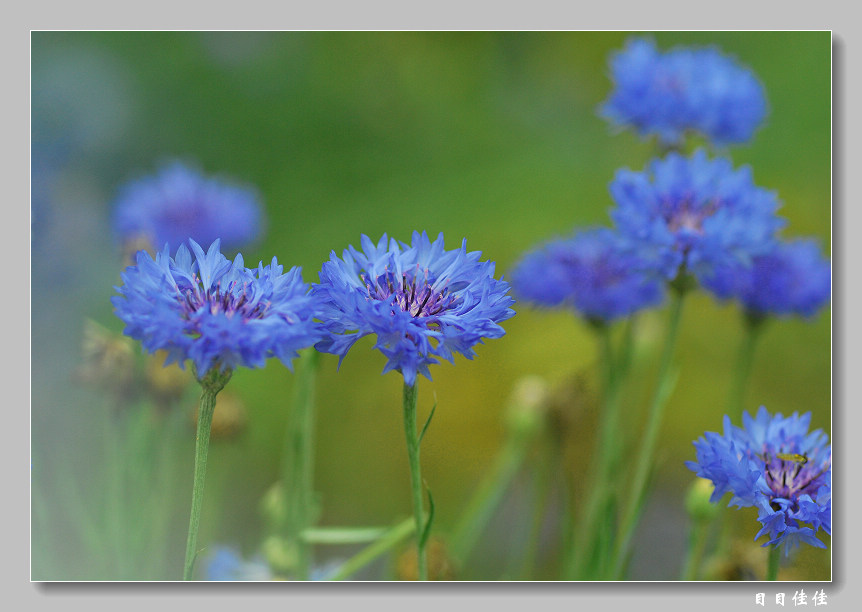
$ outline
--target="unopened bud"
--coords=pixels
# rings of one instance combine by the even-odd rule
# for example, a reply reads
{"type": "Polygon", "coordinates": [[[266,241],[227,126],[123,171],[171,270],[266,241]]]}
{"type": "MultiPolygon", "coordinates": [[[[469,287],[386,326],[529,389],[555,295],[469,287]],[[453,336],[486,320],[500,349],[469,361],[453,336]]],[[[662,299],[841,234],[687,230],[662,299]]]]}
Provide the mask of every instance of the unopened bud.
{"type": "Polygon", "coordinates": [[[278,480],[266,491],[261,500],[260,505],[260,511],[263,518],[267,525],[273,530],[277,529],[285,520],[287,509],[284,497],[282,483],[278,480]]]}
{"type": "Polygon", "coordinates": [[[706,521],[712,519],[721,510],[719,505],[710,501],[711,496],[714,490],[714,486],[711,481],[703,478],[697,478],[690,486],[686,495],[685,502],[686,512],[696,521],[706,521]]]}
{"type": "Polygon", "coordinates": [[[506,423],[510,431],[514,433],[530,435],[538,431],[542,426],[546,416],[549,393],[549,389],[545,380],[538,376],[527,376],[518,380],[514,388],[509,404],[506,417],[506,423]]]}
{"type": "Polygon", "coordinates": [[[278,536],[270,536],[264,542],[262,546],[262,552],[267,562],[275,574],[283,576],[289,576],[293,574],[298,562],[298,555],[295,547],[290,545],[286,540],[278,536]]]}

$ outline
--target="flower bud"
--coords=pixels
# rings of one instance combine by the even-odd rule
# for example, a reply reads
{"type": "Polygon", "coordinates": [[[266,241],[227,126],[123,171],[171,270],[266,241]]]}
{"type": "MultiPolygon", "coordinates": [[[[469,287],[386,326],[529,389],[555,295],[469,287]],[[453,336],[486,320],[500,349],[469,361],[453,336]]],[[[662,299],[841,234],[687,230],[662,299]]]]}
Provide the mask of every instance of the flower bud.
{"type": "Polygon", "coordinates": [[[506,415],[506,425],[511,433],[529,435],[536,433],[542,426],[546,416],[549,393],[548,384],[539,376],[526,376],[517,381],[511,396],[506,415]]]}
{"type": "Polygon", "coordinates": [[[267,538],[262,545],[262,552],[267,562],[276,575],[285,576],[289,576],[293,574],[298,562],[298,555],[295,546],[290,545],[286,540],[278,536],[273,535],[267,538]]]}
{"type": "Polygon", "coordinates": [[[685,507],[687,512],[692,519],[696,521],[707,521],[716,516],[720,509],[719,505],[711,502],[710,499],[714,489],[713,483],[707,479],[701,478],[696,478],[690,486],[686,495],[685,502],[685,507]]]}

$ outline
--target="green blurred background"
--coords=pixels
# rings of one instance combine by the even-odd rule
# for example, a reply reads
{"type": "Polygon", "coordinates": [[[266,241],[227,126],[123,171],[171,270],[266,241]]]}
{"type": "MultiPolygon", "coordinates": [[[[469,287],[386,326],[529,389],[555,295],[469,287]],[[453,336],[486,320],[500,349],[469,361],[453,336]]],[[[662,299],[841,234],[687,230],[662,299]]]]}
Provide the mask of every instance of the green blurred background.
{"type": "MultiPolygon", "coordinates": [[[[98,392],[75,382],[85,317],[120,332],[109,301],[123,265],[108,220],[119,185],[154,171],[161,160],[177,158],[198,163],[205,171],[257,185],[266,207],[267,229],[262,241],[242,251],[247,263],[271,259],[302,267],[306,281],[315,282],[322,262],[366,234],[408,240],[413,229],[444,234],[451,249],[464,237],[505,275],[526,248],[584,225],[610,225],[608,185],[618,167],[641,169],[654,153],[654,144],[612,129],[595,112],[611,89],[606,58],[634,32],[33,32],[32,37],[32,343],[33,579],[107,578],[87,547],[67,489],[79,490],[82,508],[92,508],[101,484],[104,407],[98,392]]],[[[438,534],[449,532],[503,442],[505,405],[516,380],[532,373],[563,389],[573,376],[592,381],[596,351],[589,328],[570,313],[541,311],[519,303],[503,338],[479,347],[477,359],[432,367],[433,381],[420,380],[420,416],[437,400],[437,413],[423,445],[423,475],[435,494],[438,534]]],[[[678,44],[715,44],[753,69],[765,85],[771,114],[750,144],[723,151],[737,164],[751,164],[756,184],[777,191],[788,223],[784,236],[816,236],[829,254],[831,232],[830,175],[830,32],[662,32],[650,34],[662,49],[678,44]]],[[[337,372],[335,356],[322,356],[318,387],[316,475],[324,525],[384,525],[409,516],[408,473],[400,408],[401,376],[380,374],[384,361],[367,339],[353,349],[337,372]]],[[[706,430],[719,430],[741,329],[738,309],[697,293],[684,313],[677,356],[681,376],[665,414],[655,486],[637,543],[629,577],[647,580],[677,578],[686,536],[682,497],[693,476],[682,463],[693,457],[692,441],[706,430]]],[[[237,371],[229,387],[246,408],[247,422],[239,436],[213,442],[201,534],[202,544],[228,543],[253,554],[265,534],[257,506],[276,479],[294,378],[275,360],[265,369],[237,371]]],[[[813,427],[831,428],[830,316],[828,310],[811,321],[781,320],[769,325],[757,350],[746,406],[788,413],[811,410],[813,427]]],[[[519,475],[462,578],[498,578],[527,531],[533,476],[528,465],[519,475]]],[[[190,495],[193,434],[189,425],[180,444],[171,499],[175,499],[165,578],[179,576],[190,495]]],[[[661,309],[641,317],[637,384],[630,394],[628,425],[635,440],[649,392],[665,315],[661,309]]],[[[585,466],[594,434],[589,417],[575,415],[566,436],[570,460],[585,466]]],[[[808,579],[829,579],[831,550],[805,550],[792,568],[808,579]]],[[[540,557],[545,577],[553,577],[559,531],[552,517],[559,500],[551,502],[540,557]]],[[[746,511],[738,516],[744,541],[755,551],[756,514],[746,511]]]]}

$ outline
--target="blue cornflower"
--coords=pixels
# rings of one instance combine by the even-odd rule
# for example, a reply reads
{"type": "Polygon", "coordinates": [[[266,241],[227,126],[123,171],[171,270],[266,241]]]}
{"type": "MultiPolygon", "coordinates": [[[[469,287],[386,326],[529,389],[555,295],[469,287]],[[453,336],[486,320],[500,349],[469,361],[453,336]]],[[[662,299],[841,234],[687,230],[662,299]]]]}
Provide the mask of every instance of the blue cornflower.
{"type": "Polygon", "coordinates": [[[590,320],[608,321],[627,316],[637,311],[660,303],[664,296],[664,285],[654,277],[643,272],[641,263],[635,261],[633,256],[625,251],[618,234],[606,228],[595,228],[578,233],[570,238],[553,240],[526,254],[515,267],[512,274],[512,284],[517,296],[541,306],[555,307],[564,304],[574,309],[590,320]]]}
{"type": "MultiPolygon", "coordinates": [[[[237,550],[232,547],[220,545],[213,548],[206,558],[204,571],[205,579],[211,581],[270,581],[291,579],[275,573],[262,554],[258,553],[250,559],[244,558],[237,550]]],[[[309,580],[314,581],[327,581],[337,574],[345,561],[339,559],[335,559],[311,568],[309,580]]]]}
{"type": "Polygon", "coordinates": [[[299,349],[310,346],[323,336],[318,324],[312,320],[315,315],[312,299],[307,295],[308,285],[303,282],[300,269],[295,267],[285,274],[274,256],[271,265],[263,266],[262,261],[256,271],[245,268],[241,253],[231,262],[219,252],[220,241],[213,242],[206,254],[195,241],[189,240],[194,258],[185,245],[179,246],[175,259],[171,258],[167,247],[153,259],[145,250],[137,253],[137,265],[131,266],[122,274],[123,286],[115,288],[122,295],[111,298],[117,314],[126,324],[124,334],[140,340],[147,351],[165,350],[169,354],[166,363],[192,361],[200,378],[212,368],[227,372],[239,366],[262,367],[267,357],[276,356],[289,368],[299,349]]]}
{"type": "Polygon", "coordinates": [[[251,560],[244,559],[235,549],[225,546],[217,546],[208,555],[204,571],[206,580],[213,581],[268,581],[273,580],[274,576],[268,564],[262,555],[258,555],[251,560]]]}
{"type": "Polygon", "coordinates": [[[158,250],[168,243],[171,252],[190,238],[202,244],[209,244],[219,238],[225,248],[239,248],[254,241],[260,233],[263,221],[262,207],[256,190],[251,187],[232,184],[202,175],[199,171],[177,162],[161,167],[156,175],[132,181],[122,188],[115,205],[113,220],[113,229],[123,244],[143,242],[158,250]]]}
{"type": "Polygon", "coordinates": [[[612,54],[610,61],[611,75],[615,88],[600,109],[600,113],[605,119],[622,126],[631,126],[644,138],[655,134],[663,145],[680,145],[687,130],[701,132],[716,144],[741,143],[750,139],[767,114],[767,105],[764,87],[752,72],[715,48],[676,48],[664,53],[659,52],[651,39],[630,39],[623,50],[612,54]]]}
{"type": "Polygon", "coordinates": [[[743,428],[732,426],[729,417],[724,416],[724,436],[709,431],[695,443],[697,460],[686,462],[687,467],[703,478],[711,480],[715,487],[711,501],[716,502],[727,492],[733,493],[729,505],[758,508],[758,521],[763,525],[755,539],[765,535],[770,539],[763,545],[784,546],[786,555],[801,542],[825,549],[825,546],[815,535],[820,528],[831,535],[831,445],[822,429],[809,432],[810,412],[800,416],[796,413],[786,418],[779,414],[772,416],[761,406],[755,418],[743,412],[743,428]]]}
{"type": "Polygon", "coordinates": [[[320,283],[312,286],[312,294],[320,303],[321,318],[330,335],[315,346],[318,350],[339,355],[341,361],[352,345],[361,337],[371,334],[378,336],[375,346],[389,359],[383,371],[397,370],[403,373],[405,384],[413,386],[418,372],[431,379],[428,367],[441,357],[454,363],[454,353],[460,353],[471,359],[474,354],[472,347],[484,338],[500,338],[505,332],[499,323],[516,314],[509,308],[515,301],[508,295],[509,283],[493,278],[494,262],[479,262],[480,252],[466,252],[466,238],[459,249],[445,251],[443,234],[431,243],[426,233],[413,232],[411,245],[384,237],[375,245],[365,234],[361,238],[362,252],[350,245],[340,260],[334,251],[320,273],[320,283]]]}
{"type": "Polygon", "coordinates": [[[776,243],[772,249],[765,253],[754,257],[750,265],[738,264],[717,268],[712,275],[703,279],[703,285],[720,299],[738,299],[749,316],[760,317],[768,315],[789,315],[812,316],[824,305],[829,302],[831,295],[831,265],[829,259],[823,257],[819,244],[813,240],[798,239],[793,241],[776,243]]]}
{"type": "Polygon", "coordinates": [[[779,203],[775,193],[754,185],[750,167],[746,166],[734,169],[730,161],[724,158],[710,159],[702,149],[689,158],[672,152],[663,159],[653,159],[644,171],[619,170],[609,188],[617,207],[610,212],[619,232],[641,259],[651,262],[672,281],[681,272],[690,272],[699,278],[711,274],[714,268],[748,262],[771,247],[775,234],[785,223],[776,213],[779,203]]]}

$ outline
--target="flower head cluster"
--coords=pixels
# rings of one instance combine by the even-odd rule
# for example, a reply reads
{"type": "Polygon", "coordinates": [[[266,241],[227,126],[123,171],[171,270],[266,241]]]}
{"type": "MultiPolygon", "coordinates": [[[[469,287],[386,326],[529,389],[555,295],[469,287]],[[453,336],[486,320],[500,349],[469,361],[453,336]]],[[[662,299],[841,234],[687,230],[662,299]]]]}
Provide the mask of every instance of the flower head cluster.
{"type": "Polygon", "coordinates": [[[776,233],[785,222],[775,214],[779,203],[774,193],[753,184],[750,167],[733,168],[729,159],[709,159],[702,149],[689,158],[671,152],[663,159],[653,160],[645,171],[619,170],[610,186],[610,193],[618,206],[610,212],[619,232],[641,258],[650,261],[670,279],[674,279],[682,271],[688,271],[701,278],[717,267],[749,262],[751,258],[769,249],[776,233]]]}
{"type": "Polygon", "coordinates": [[[114,230],[123,243],[143,241],[158,250],[167,244],[172,252],[190,238],[202,244],[209,244],[219,238],[225,248],[237,248],[254,241],[260,233],[262,224],[262,208],[257,194],[253,188],[230,184],[214,178],[206,177],[196,170],[179,163],[173,163],[163,167],[156,175],[132,181],[122,189],[115,206],[113,222],[114,230]]]}
{"type": "Polygon", "coordinates": [[[632,39],[627,42],[625,49],[612,55],[610,65],[615,88],[600,109],[601,115],[613,123],[632,126],[642,137],[654,135],[665,145],[680,144],[687,129],[701,132],[716,144],[741,143],[750,139],[767,114],[767,104],[763,86],[752,72],[714,48],[677,48],[665,53],[659,52],[652,40],[632,39]]]}
{"type": "Polygon", "coordinates": [[[571,238],[554,240],[526,254],[512,271],[512,283],[517,296],[543,306],[553,307],[564,304],[573,308],[588,319],[600,321],[609,321],[629,315],[641,309],[658,304],[664,297],[663,284],[653,275],[648,275],[642,271],[643,263],[636,261],[634,256],[625,252],[616,233],[605,227],[580,232],[571,238]]]}
{"type": "Polygon", "coordinates": [[[443,234],[431,243],[426,233],[414,232],[410,245],[383,236],[376,245],[366,235],[361,237],[362,252],[350,246],[340,258],[333,252],[320,273],[320,283],[312,287],[312,294],[320,303],[320,317],[329,332],[328,337],[317,344],[318,350],[339,355],[342,360],[352,345],[363,336],[376,334],[376,347],[389,359],[383,371],[397,370],[402,373],[406,384],[413,385],[418,372],[431,379],[428,366],[438,362],[437,356],[454,362],[454,352],[470,358],[475,354],[472,347],[484,338],[498,338],[506,333],[499,323],[514,315],[508,283],[494,278],[494,262],[479,262],[480,252],[466,252],[466,239],[459,249],[445,251],[443,234]]]}
{"type": "Polygon", "coordinates": [[[703,280],[703,285],[720,299],[737,298],[749,315],[759,317],[771,314],[778,315],[789,315],[812,316],[824,305],[829,302],[831,294],[831,262],[824,257],[817,242],[813,240],[796,240],[788,242],[777,242],[771,250],[754,258],[750,265],[737,264],[716,269],[713,274],[703,280]]]}
{"type": "Polygon", "coordinates": [[[824,544],[815,535],[820,528],[831,535],[831,445],[822,429],[809,432],[810,412],[800,416],[796,413],[786,418],[779,413],[772,417],[762,406],[754,419],[747,412],[743,414],[743,428],[733,426],[725,415],[724,435],[708,432],[694,443],[698,460],[685,464],[700,477],[711,480],[715,487],[711,501],[716,502],[728,491],[733,493],[729,505],[757,508],[762,527],[755,538],[767,535],[769,539],[764,545],[784,545],[786,554],[802,542],[825,549],[824,544]]]}
{"type": "Polygon", "coordinates": [[[262,263],[253,271],[244,267],[241,255],[230,261],[221,254],[217,239],[206,253],[195,241],[189,240],[192,252],[182,244],[172,260],[167,248],[153,259],[145,250],[137,253],[137,265],[129,267],[122,275],[123,285],[115,289],[122,295],[111,298],[117,314],[126,324],[124,334],[140,340],[147,351],[165,350],[168,354],[166,363],[192,360],[201,379],[212,367],[224,372],[240,366],[261,367],[269,356],[277,357],[289,368],[298,350],[312,345],[323,336],[318,324],[312,320],[316,313],[299,268],[293,268],[285,274],[275,258],[266,267],[262,263]]]}

